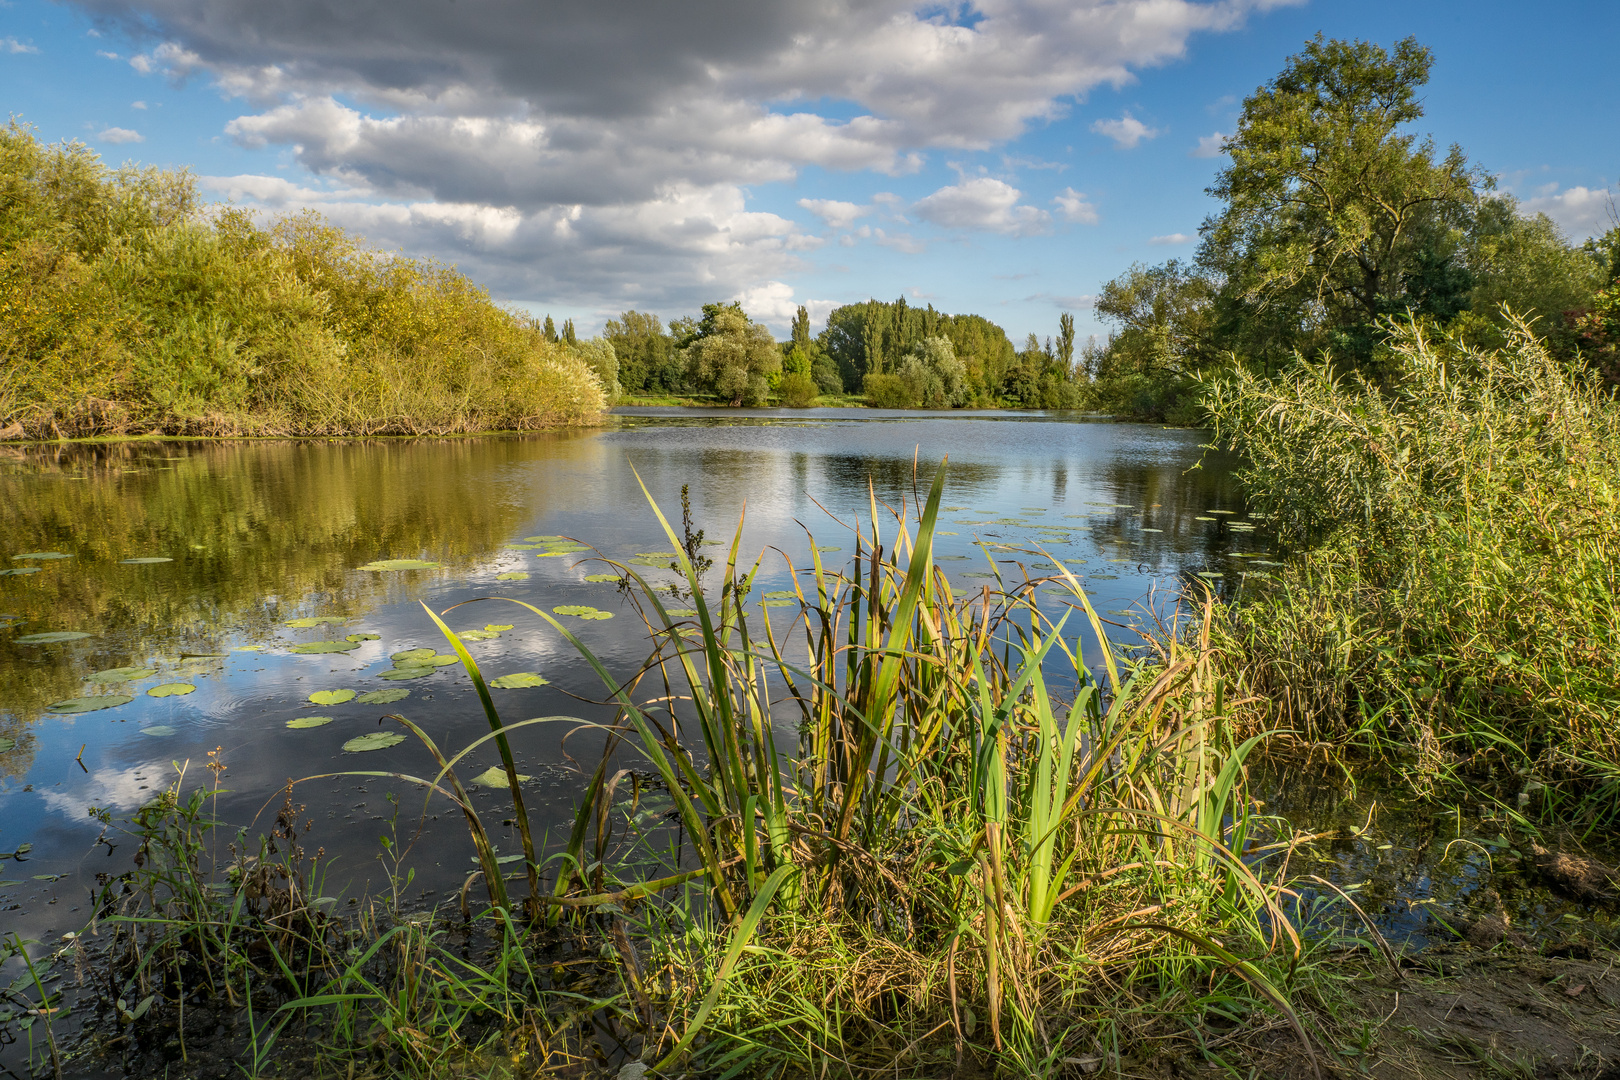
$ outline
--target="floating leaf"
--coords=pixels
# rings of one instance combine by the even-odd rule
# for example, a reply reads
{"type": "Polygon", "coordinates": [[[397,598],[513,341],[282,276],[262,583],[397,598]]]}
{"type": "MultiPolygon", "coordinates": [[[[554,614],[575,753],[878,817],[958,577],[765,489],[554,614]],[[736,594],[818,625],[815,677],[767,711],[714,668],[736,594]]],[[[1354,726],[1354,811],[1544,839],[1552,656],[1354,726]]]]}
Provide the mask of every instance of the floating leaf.
{"type": "Polygon", "coordinates": [[[429,658],[436,654],[436,650],[429,648],[415,648],[398,652],[391,655],[390,659],[396,662],[408,660],[429,658]]]}
{"type": "Polygon", "coordinates": [[[653,559],[673,559],[677,557],[677,552],[669,551],[671,552],[642,552],[636,553],[636,558],[653,559]]]}
{"type": "Polygon", "coordinates": [[[17,644],[43,644],[73,641],[90,637],[90,633],[80,632],[60,631],[62,632],[48,632],[23,636],[14,639],[17,644]]]}
{"type": "Polygon", "coordinates": [[[329,624],[336,625],[348,621],[346,617],[338,616],[310,616],[287,621],[284,625],[293,628],[311,628],[329,624]]]}
{"type": "Polygon", "coordinates": [[[173,562],[174,560],[169,557],[137,557],[121,560],[122,564],[141,565],[147,565],[173,562]]]}
{"type": "Polygon", "coordinates": [[[682,618],[685,617],[696,617],[698,613],[697,609],[681,608],[672,608],[667,610],[667,614],[672,617],[682,618]]]}
{"type": "Polygon", "coordinates": [[[175,682],[157,685],[147,690],[147,696],[158,698],[174,696],[181,696],[189,694],[196,690],[195,685],[188,683],[175,682]]]}
{"type": "Polygon", "coordinates": [[[593,607],[584,605],[563,605],[552,608],[555,614],[570,615],[589,620],[598,620],[609,619],[613,617],[612,613],[601,611],[593,607]]]}
{"type": "Polygon", "coordinates": [[[327,716],[304,716],[287,721],[286,727],[295,730],[316,728],[333,722],[334,718],[327,716]]]}
{"type": "Polygon", "coordinates": [[[1102,574],[1092,574],[1094,575],[1089,575],[1090,579],[1095,581],[1112,580],[1118,580],[1118,575],[1102,574]]]}
{"type": "Polygon", "coordinates": [[[360,695],[355,699],[358,704],[387,704],[409,697],[410,691],[406,689],[393,688],[371,691],[360,695]]]}
{"type": "Polygon", "coordinates": [[[425,655],[416,655],[394,659],[395,665],[399,667],[428,667],[433,668],[449,666],[459,662],[459,658],[453,654],[436,654],[429,650],[412,650],[412,652],[425,655]]]}
{"type": "Polygon", "coordinates": [[[1162,533],[1163,530],[1154,528],[1150,528],[1144,527],[1140,531],[1147,533],[1162,533]]]}
{"type": "Polygon", "coordinates": [[[59,714],[75,714],[102,710],[126,704],[135,699],[132,695],[114,694],[74,698],[56,702],[47,707],[47,711],[59,714]]]}
{"type": "Polygon", "coordinates": [[[955,536],[960,535],[956,532],[946,531],[940,531],[934,535],[941,536],[955,536]]]}
{"type": "Polygon", "coordinates": [[[1207,579],[1220,579],[1224,577],[1224,574],[1217,572],[1204,571],[1206,572],[1199,572],[1196,576],[1207,579]]]}
{"type": "Polygon", "coordinates": [[[1280,567],[1284,565],[1283,563],[1274,561],[1260,560],[1256,560],[1254,565],[1270,567],[1280,567]]]}
{"type": "Polygon", "coordinates": [[[232,647],[232,652],[258,652],[264,650],[264,645],[241,645],[232,647]]]}
{"type": "Polygon", "coordinates": [[[540,546],[539,544],[521,543],[505,544],[505,550],[532,550],[540,546]]]}
{"type": "Polygon", "coordinates": [[[342,749],[349,752],[364,752],[384,749],[398,744],[404,741],[405,735],[396,732],[380,731],[350,739],[343,744],[342,749]]]}
{"type": "Polygon", "coordinates": [[[762,603],[762,607],[769,608],[788,606],[794,606],[797,602],[796,600],[780,599],[774,600],[767,600],[762,603]]]}
{"type": "Polygon", "coordinates": [[[367,632],[361,632],[347,635],[345,640],[356,643],[381,639],[381,635],[367,632]]]}
{"type": "Polygon", "coordinates": [[[505,689],[537,687],[549,684],[549,681],[537,673],[529,672],[521,672],[498,677],[489,682],[489,687],[505,689]]]}
{"type": "MultiPolygon", "coordinates": [[[[508,774],[502,767],[492,766],[484,772],[473,778],[472,783],[488,788],[501,789],[506,789],[510,786],[508,774]]],[[[521,782],[529,781],[533,777],[523,774],[517,774],[517,779],[521,782]]],[[[519,855],[506,857],[497,861],[507,862],[523,858],[519,855]]]]}
{"type": "Polygon", "coordinates": [[[297,654],[318,654],[347,652],[356,649],[359,643],[354,641],[317,641],[301,643],[292,646],[290,651],[297,654]]]}
{"type": "Polygon", "coordinates": [[[535,553],[537,558],[556,557],[561,557],[574,553],[570,551],[550,550],[535,553]]]}
{"type": "Polygon", "coordinates": [[[549,543],[566,541],[567,537],[552,535],[536,536],[523,538],[525,543],[549,543]]]}
{"type": "Polygon", "coordinates": [[[24,576],[40,572],[41,567],[23,567],[0,570],[0,576],[24,576]]]}
{"type": "Polygon", "coordinates": [[[166,725],[156,725],[154,726],[140,729],[140,734],[156,737],[167,737],[175,734],[177,729],[172,726],[166,725]]]}
{"type": "Polygon", "coordinates": [[[17,745],[16,740],[8,737],[0,736],[0,753],[4,753],[9,751],[17,745]]]}
{"type": "Polygon", "coordinates": [[[625,560],[626,564],[651,567],[661,569],[668,569],[671,561],[667,559],[634,557],[625,560]]]}
{"type": "Polygon", "coordinates": [[[471,641],[475,642],[480,641],[496,639],[501,635],[498,631],[482,630],[470,630],[468,631],[459,632],[457,636],[464,642],[471,641]]]}
{"type": "Polygon", "coordinates": [[[310,694],[307,700],[316,705],[337,705],[353,700],[356,696],[356,691],[346,688],[337,690],[317,691],[310,694]]]}
{"type": "Polygon", "coordinates": [[[485,625],[484,630],[491,632],[498,633],[514,629],[514,624],[496,624],[492,623],[485,625]]]}
{"type": "Polygon", "coordinates": [[[71,554],[49,551],[44,552],[34,552],[21,554],[12,556],[13,560],[33,559],[34,560],[51,560],[73,558],[71,554]]]}
{"type": "Polygon", "coordinates": [[[120,667],[96,672],[86,677],[88,681],[103,683],[115,683],[148,678],[157,675],[157,669],[148,667],[120,667]]]}
{"type": "Polygon", "coordinates": [[[1233,515],[1237,512],[1229,510],[1208,510],[1207,513],[1214,515],[1233,515]]]}
{"type": "Polygon", "coordinates": [[[842,547],[835,546],[817,546],[815,550],[819,552],[840,552],[842,547]]]}
{"type": "Polygon", "coordinates": [[[611,573],[589,574],[583,579],[587,582],[592,583],[602,583],[617,582],[621,580],[620,575],[611,573]]]}
{"type": "Polygon", "coordinates": [[[777,590],[763,593],[763,598],[768,599],[796,598],[798,593],[794,590],[777,590]]]}
{"type": "Polygon", "coordinates": [[[504,572],[497,575],[495,580],[502,581],[506,581],[527,580],[530,576],[528,572],[516,571],[504,572]]]}
{"type": "Polygon", "coordinates": [[[388,560],[379,560],[363,565],[358,569],[372,571],[396,571],[440,568],[441,564],[437,562],[413,559],[392,559],[388,560]]]}
{"type": "Polygon", "coordinates": [[[424,677],[433,673],[437,669],[429,666],[395,668],[380,673],[378,677],[390,680],[400,680],[424,677]]]}

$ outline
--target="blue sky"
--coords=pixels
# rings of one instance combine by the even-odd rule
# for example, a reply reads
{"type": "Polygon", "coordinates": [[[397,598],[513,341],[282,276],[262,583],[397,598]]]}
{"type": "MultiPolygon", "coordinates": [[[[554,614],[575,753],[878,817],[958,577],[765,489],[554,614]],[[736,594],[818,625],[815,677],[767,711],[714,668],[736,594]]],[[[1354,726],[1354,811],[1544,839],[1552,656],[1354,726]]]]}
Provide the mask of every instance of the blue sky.
{"type": "Polygon", "coordinates": [[[11,1],[0,7],[0,85],[7,110],[49,140],[81,138],[110,160],[192,168],[209,196],[280,213],[311,205],[383,246],[456,262],[500,298],[574,320],[587,331],[629,306],[675,318],[708,300],[737,298],[781,333],[799,302],[820,319],[834,304],[898,296],[996,319],[1014,338],[1055,333],[1060,311],[1074,311],[1081,334],[1099,332],[1088,299],[1129,264],[1192,256],[1199,223],[1216,205],[1202,193],[1221,164],[1214,137],[1232,130],[1241,102],[1315,32],[1389,43],[1412,34],[1437,54],[1420,130],[1459,144],[1531,210],[1548,212],[1575,239],[1605,228],[1620,162],[1620,115],[1611,87],[1620,5],[1239,0],[993,0],[955,7],[884,0],[814,0],[778,10],[726,0],[599,4],[477,0],[449,8],[435,0],[351,1],[337,9],[316,0],[11,1]]]}

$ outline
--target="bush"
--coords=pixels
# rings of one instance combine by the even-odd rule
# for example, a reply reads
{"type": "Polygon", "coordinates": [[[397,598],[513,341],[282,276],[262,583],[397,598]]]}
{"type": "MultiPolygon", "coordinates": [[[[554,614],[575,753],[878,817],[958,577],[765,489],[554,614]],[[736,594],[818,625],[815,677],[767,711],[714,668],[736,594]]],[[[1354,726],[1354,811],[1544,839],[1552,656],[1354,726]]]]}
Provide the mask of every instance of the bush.
{"type": "Polygon", "coordinates": [[[782,406],[788,408],[806,408],[812,405],[817,395],[818,389],[815,383],[802,373],[790,372],[783,376],[779,388],[779,393],[782,406]]]}
{"type": "Polygon", "coordinates": [[[842,376],[834,359],[823,354],[817,357],[813,364],[812,379],[823,394],[840,395],[844,393],[844,384],[842,376]]]}
{"type": "Polygon", "coordinates": [[[867,407],[883,409],[899,409],[915,407],[916,401],[912,396],[911,387],[900,377],[895,375],[869,374],[863,378],[863,387],[867,407]]]}

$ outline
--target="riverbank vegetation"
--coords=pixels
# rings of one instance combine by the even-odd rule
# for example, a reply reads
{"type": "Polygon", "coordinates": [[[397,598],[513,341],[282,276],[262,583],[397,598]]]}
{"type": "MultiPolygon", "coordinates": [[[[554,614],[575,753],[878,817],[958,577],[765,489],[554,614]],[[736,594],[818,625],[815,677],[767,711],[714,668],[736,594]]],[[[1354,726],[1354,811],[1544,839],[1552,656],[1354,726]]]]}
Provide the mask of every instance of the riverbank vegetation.
{"type": "Polygon", "coordinates": [[[82,144],[47,145],[15,121],[0,130],[0,425],[12,437],[54,438],[110,434],[265,435],[410,434],[520,428],[591,421],[603,410],[610,387],[573,351],[547,342],[539,328],[493,304],[485,292],[450,267],[369,250],[357,239],[307,213],[263,225],[242,211],[201,205],[189,174],[133,168],[108,169],[82,144]]]}

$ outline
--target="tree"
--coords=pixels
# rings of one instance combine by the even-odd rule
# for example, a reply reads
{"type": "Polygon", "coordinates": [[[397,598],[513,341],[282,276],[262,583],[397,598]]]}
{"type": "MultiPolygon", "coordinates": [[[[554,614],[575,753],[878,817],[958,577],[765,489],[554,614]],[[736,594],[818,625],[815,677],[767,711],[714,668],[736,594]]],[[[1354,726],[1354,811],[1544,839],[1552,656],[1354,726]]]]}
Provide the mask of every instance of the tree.
{"type": "Polygon", "coordinates": [[[1064,368],[1066,373],[1072,378],[1074,371],[1074,341],[1075,335],[1073,315],[1064,311],[1060,316],[1060,331],[1057,347],[1057,358],[1064,368]]]}
{"type": "Polygon", "coordinates": [[[1216,318],[1214,282],[1197,268],[1173,260],[1157,266],[1136,265],[1103,287],[1095,309],[1100,319],[1117,327],[1102,352],[1093,351],[1087,359],[1098,395],[1097,404],[1110,412],[1162,419],[1188,419],[1182,406],[1191,393],[1190,375],[1214,359],[1211,343],[1216,318]]]}
{"type": "Polygon", "coordinates": [[[1463,302],[1471,312],[1469,330],[1485,347],[1503,347],[1508,341],[1509,326],[1503,313],[1504,306],[1514,314],[1535,321],[1534,329],[1557,355],[1572,356],[1577,346],[1576,334],[1571,325],[1607,281],[1603,263],[1584,250],[1570,246],[1556,224],[1543,214],[1523,217],[1513,196],[1497,195],[1481,199],[1466,240],[1465,258],[1474,286],[1463,302]]]}
{"type": "Polygon", "coordinates": [[[610,401],[619,395],[621,389],[618,375],[620,367],[614,345],[606,337],[599,336],[570,345],[570,351],[589,365],[601,384],[604,394],[610,401]]]}
{"type": "Polygon", "coordinates": [[[938,409],[958,407],[967,401],[966,368],[956,356],[952,344],[946,337],[934,336],[917,343],[901,362],[897,375],[906,388],[908,402],[919,407],[938,409]]]}
{"type": "Polygon", "coordinates": [[[806,306],[800,305],[797,309],[792,332],[792,343],[808,356],[811,348],[810,325],[810,318],[806,306]]]}
{"type": "Polygon", "coordinates": [[[769,391],[768,377],[781,371],[781,352],[768,329],[751,321],[736,302],[728,304],[706,304],[693,337],[684,349],[689,377],[700,389],[713,394],[733,406],[757,406],[765,404],[769,391]]]}
{"type": "Polygon", "coordinates": [[[561,337],[563,341],[570,346],[574,346],[578,344],[577,334],[571,319],[566,319],[563,325],[561,337]]]}
{"type": "Polygon", "coordinates": [[[1399,42],[1392,53],[1370,42],[1327,40],[1319,34],[1270,82],[1246,99],[1235,135],[1224,146],[1231,159],[1207,191],[1228,205],[1203,225],[1199,262],[1222,278],[1228,329],[1242,327],[1253,315],[1269,346],[1323,348],[1335,344],[1335,332],[1352,342],[1360,330],[1410,306],[1404,289],[1415,266],[1448,258],[1467,209],[1488,181],[1469,166],[1458,146],[1436,161],[1433,143],[1402,130],[1424,114],[1417,92],[1428,80],[1433,54],[1411,37],[1399,42]]]}
{"type": "Polygon", "coordinates": [[[685,387],[685,365],[677,352],[675,340],[666,332],[658,316],[630,310],[622,313],[618,319],[607,321],[603,335],[612,343],[619,361],[619,381],[626,392],[677,392],[685,387]]]}
{"type": "Polygon", "coordinates": [[[548,313],[544,321],[542,333],[546,341],[553,344],[559,343],[560,339],[555,326],[552,316],[548,313]]]}

